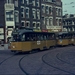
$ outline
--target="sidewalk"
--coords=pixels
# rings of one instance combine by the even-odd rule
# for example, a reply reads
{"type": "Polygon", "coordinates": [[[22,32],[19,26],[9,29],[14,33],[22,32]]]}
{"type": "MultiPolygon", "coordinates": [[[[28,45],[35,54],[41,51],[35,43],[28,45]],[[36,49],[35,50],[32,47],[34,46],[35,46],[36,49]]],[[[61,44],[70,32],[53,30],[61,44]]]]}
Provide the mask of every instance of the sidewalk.
{"type": "Polygon", "coordinates": [[[4,46],[1,46],[0,44],[0,50],[8,50],[8,44],[4,44],[4,46]]]}

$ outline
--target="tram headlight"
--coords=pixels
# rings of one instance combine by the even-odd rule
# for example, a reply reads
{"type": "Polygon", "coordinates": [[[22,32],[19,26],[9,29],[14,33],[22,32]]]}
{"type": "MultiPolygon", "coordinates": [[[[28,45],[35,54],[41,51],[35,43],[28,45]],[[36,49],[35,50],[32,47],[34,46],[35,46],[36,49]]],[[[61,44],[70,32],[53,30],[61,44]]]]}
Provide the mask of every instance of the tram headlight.
{"type": "Polygon", "coordinates": [[[15,48],[15,46],[12,47],[15,48]]]}

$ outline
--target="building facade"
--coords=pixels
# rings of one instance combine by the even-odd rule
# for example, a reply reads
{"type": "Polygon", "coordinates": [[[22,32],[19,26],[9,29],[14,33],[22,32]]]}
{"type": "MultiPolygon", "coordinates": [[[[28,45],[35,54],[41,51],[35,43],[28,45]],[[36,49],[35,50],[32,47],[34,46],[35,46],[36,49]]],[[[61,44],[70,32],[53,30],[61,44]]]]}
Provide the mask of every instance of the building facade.
{"type": "Polygon", "coordinates": [[[5,40],[5,35],[4,37],[5,31],[5,12],[4,5],[5,1],[4,0],[0,0],[0,44],[1,42],[1,41],[5,41],[4,38],[5,40]]]}
{"type": "Polygon", "coordinates": [[[75,31],[75,14],[65,14],[62,19],[63,19],[63,31],[67,31],[71,32],[75,31]]]}
{"type": "Polygon", "coordinates": [[[40,30],[45,31],[45,30],[50,32],[53,31],[57,32],[58,30],[58,32],[62,30],[62,4],[61,0],[1,0],[0,3],[4,2],[3,3],[0,7],[2,8],[2,7],[4,8],[0,11],[3,12],[1,15],[4,14],[2,19],[4,19],[1,21],[0,22],[1,26],[2,24],[3,31],[4,37],[5,38],[3,38],[5,42],[9,41],[11,37],[12,30],[15,28],[23,27],[36,29],[40,30]],[[3,23],[1,24],[1,22],[3,21],[3,23]]]}
{"type": "Polygon", "coordinates": [[[41,11],[42,18],[42,22],[41,26],[42,24],[42,29],[46,29],[51,32],[52,31],[58,32],[61,31],[62,27],[62,4],[61,0],[42,0],[41,4],[42,12],[41,11]]]}

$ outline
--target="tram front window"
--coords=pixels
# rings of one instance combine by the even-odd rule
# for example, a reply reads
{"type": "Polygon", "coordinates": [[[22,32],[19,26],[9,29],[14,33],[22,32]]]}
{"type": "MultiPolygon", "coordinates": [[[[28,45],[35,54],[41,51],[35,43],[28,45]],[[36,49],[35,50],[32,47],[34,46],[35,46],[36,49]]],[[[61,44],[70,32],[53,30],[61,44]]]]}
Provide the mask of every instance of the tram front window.
{"type": "Polygon", "coordinates": [[[13,35],[12,40],[13,41],[21,41],[20,35],[13,35]]]}

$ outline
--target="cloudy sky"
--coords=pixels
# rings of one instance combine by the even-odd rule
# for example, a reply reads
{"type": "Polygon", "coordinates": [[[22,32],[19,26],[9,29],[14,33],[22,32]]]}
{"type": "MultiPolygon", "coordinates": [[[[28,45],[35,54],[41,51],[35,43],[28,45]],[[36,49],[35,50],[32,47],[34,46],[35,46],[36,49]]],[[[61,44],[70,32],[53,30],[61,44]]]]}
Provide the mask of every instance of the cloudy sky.
{"type": "Polygon", "coordinates": [[[75,0],[61,0],[63,4],[63,15],[68,13],[69,14],[75,14],[75,0]]]}

